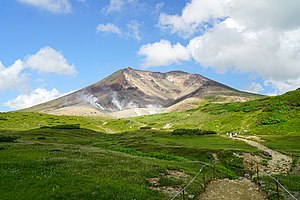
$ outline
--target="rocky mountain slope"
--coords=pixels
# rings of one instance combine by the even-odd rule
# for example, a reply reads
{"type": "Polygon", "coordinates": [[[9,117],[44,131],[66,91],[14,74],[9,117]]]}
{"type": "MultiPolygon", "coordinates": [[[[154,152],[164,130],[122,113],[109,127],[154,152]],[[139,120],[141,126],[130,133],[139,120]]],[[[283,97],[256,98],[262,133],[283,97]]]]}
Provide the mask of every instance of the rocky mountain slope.
{"type": "Polygon", "coordinates": [[[224,101],[245,101],[253,98],[257,98],[260,96],[249,93],[239,91],[217,82],[196,74],[191,74],[180,71],[173,71],[165,73],[136,70],[131,68],[128,68],[117,71],[106,78],[94,84],[52,101],[23,110],[31,112],[39,112],[62,115],[108,115],[116,117],[128,117],[140,115],[151,114],[167,111],[169,112],[192,108],[200,102],[206,97],[220,97],[224,101]]]}

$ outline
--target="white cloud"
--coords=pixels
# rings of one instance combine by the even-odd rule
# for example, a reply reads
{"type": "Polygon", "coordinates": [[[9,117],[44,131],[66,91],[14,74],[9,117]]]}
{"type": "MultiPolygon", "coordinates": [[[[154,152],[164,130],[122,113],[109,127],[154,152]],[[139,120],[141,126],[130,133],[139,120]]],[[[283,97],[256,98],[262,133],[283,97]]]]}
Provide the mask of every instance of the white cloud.
{"type": "Polygon", "coordinates": [[[104,33],[112,33],[116,34],[120,36],[124,35],[123,34],[120,28],[116,25],[111,23],[106,23],[108,24],[99,24],[96,29],[97,33],[103,32],[104,33]]]}
{"type": "Polygon", "coordinates": [[[130,21],[127,25],[127,32],[123,31],[122,31],[120,27],[116,25],[111,23],[103,24],[99,24],[96,29],[97,33],[98,33],[117,34],[119,37],[128,38],[133,38],[133,39],[138,41],[142,39],[141,38],[139,28],[140,26],[138,22],[134,21],[130,21]]]}
{"type": "Polygon", "coordinates": [[[214,20],[220,17],[224,17],[224,7],[228,4],[229,0],[225,0],[221,1],[217,0],[192,0],[191,2],[187,3],[186,7],[182,11],[181,15],[170,15],[163,13],[160,14],[159,21],[159,26],[164,29],[171,31],[171,33],[175,33],[185,38],[192,36],[195,33],[204,28],[207,22],[214,23],[214,20]]]}
{"type": "Polygon", "coordinates": [[[246,28],[257,29],[257,30],[271,27],[277,29],[287,29],[299,27],[300,23],[299,19],[300,17],[300,13],[298,9],[300,6],[300,1],[296,0],[289,0],[285,1],[277,0],[225,0],[221,1],[217,0],[191,0],[182,11],[181,15],[169,15],[165,13],[161,13],[159,20],[160,27],[170,30],[172,34],[173,32],[183,37],[189,37],[201,30],[207,23],[212,24],[220,22],[218,19],[227,18],[233,19],[238,22],[239,25],[244,25],[246,28]]]}
{"type": "Polygon", "coordinates": [[[264,79],[267,83],[272,85],[279,92],[283,92],[287,90],[299,87],[300,71],[300,19],[300,13],[298,9],[300,6],[300,1],[296,0],[289,0],[285,1],[277,0],[227,0],[223,1],[215,0],[192,0],[188,2],[180,15],[170,15],[163,13],[160,15],[159,24],[162,29],[167,30],[184,38],[188,38],[198,33],[198,36],[191,39],[189,43],[186,47],[191,57],[203,67],[211,67],[220,73],[224,73],[229,70],[233,70],[243,73],[254,73],[264,79]]]}
{"type": "Polygon", "coordinates": [[[120,12],[125,4],[125,1],[123,0],[110,0],[109,5],[106,7],[102,9],[103,14],[104,13],[119,12],[120,12]]]}
{"type": "Polygon", "coordinates": [[[0,90],[15,89],[22,90],[23,88],[27,86],[27,82],[28,78],[26,74],[24,72],[23,74],[24,65],[22,61],[20,60],[16,60],[11,66],[7,67],[4,66],[0,60],[0,90]]]}
{"type": "Polygon", "coordinates": [[[70,0],[17,0],[18,2],[35,7],[46,10],[53,13],[69,13],[72,11],[72,7],[70,2],[68,1],[70,0]]]}
{"type": "Polygon", "coordinates": [[[61,93],[56,89],[54,87],[52,90],[48,91],[46,89],[42,88],[37,88],[29,94],[22,94],[18,96],[14,99],[10,100],[3,104],[11,109],[16,110],[26,108],[55,99],[61,96],[66,95],[61,93]]]}
{"type": "Polygon", "coordinates": [[[252,82],[248,87],[248,89],[246,91],[254,93],[258,93],[264,90],[263,89],[263,88],[261,84],[254,82],[252,82]]]}
{"type": "Polygon", "coordinates": [[[65,75],[71,75],[73,76],[77,74],[77,72],[75,69],[74,65],[68,63],[68,62],[64,57],[62,53],[50,47],[47,46],[42,48],[34,55],[27,56],[24,62],[26,66],[34,70],[36,70],[42,73],[53,73],[65,75]]]}
{"type": "Polygon", "coordinates": [[[299,77],[295,79],[279,80],[266,80],[264,84],[266,85],[270,85],[272,86],[274,90],[272,94],[274,94],[276,95],[284,93],[288,91],[294,90],[300,88],[300,77],[299,77]]]}
{"type": "Polygon", "coordinates": [[[49,47],[42,48],[34,55],[27,56],[24,60],[17,59],[11,66],[5,67],[0,60],[0,90],[15,89],[22,91],[29,88],[28,84],[28,80],[31,72],[25,72],[26,67],[30,69],[45,73],[54,73],[68,75],[74,75],[77,73],[74,66],[69,64],[68,63],[61,53],[49,47]]]}
{"type": "Polygon", "coordinates": [[[142,39],[141,38],[139,31],[140,33],[139,28],[140,26],[138,22],[134,21],[132,21],[128,23],[127,26],[128,30],[127,35],[138,41],[142,39]]]}
{"type": "Polygon", "coordinates": [[[268,30],[255,31],[243,30],[242,32],[235,28],[228,28],[225,22],[216,26],[213,31],[208,32],[201,36],[193,38],[187,47],[191,53],[192,57],[203,67],[214,67],[217,71],[222,73],[227,71],[229,69],[233,69],[242,72],[254,72],[266,79],[271,79],[283,80],[289,78],[297,78],[300,74],[300,66],[299,62],[300,58],[300,29],[291,31],[279,32],[268,30]]]}
{"type": "Polygon", "coordinates": [[[140,4],[138,0],[109,0],[109,4],[100,11],[104,14],[108,14],[116,12],[120,12],[125,9],[135,7],[135,8],[140,4]]]}
{"type": "Polygon", "coordinates": [[[143,67],[160,66],[164,66],[169,65],[173,63],[179,63],[182,61],[186,61],[190,59],[189,53],[185,47],[178,43],[174,45],[172,45],[169,41],[163,40],[162,41],[151,44],[143,45],[140,49],[138,53],[139,55],[144,56],[145,56],[145,60],[142,64],[143,67]]]}
{"type": "Polygon", "coordinates": [[[156,14],[160,12],[165,5],[164,2],[159,2],[161,3],[158,3],[155,5],[154,12],[156,14]]]}

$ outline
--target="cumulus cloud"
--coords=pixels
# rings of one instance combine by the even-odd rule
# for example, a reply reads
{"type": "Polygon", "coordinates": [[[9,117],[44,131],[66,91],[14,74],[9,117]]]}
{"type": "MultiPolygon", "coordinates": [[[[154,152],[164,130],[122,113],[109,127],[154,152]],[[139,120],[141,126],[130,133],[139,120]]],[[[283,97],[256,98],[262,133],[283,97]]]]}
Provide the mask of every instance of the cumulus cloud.
{"type": "Polygon", "coordinates": [[[58,51],[50,47],[47,46],[42,48],[35,54],[26,57],[24,62],[26,66],[34,70],[36,70],[42,73],[53,73],[65,75],[69,75],[73,76],[77,74],[77,72],[74,66],[74,65],[68,63],[68,62],[61,52],[58,51]]]}
{"type": "Polygon", "coordinates": [[[190,55],[185,47],[178,43],[174,45],[172,45],[169,41],[165,40],[161,40],[160,42],[155,42],[157,43],[143,45],[140,49],[138,53],[140,55],[145,57],[144,61],[142,64],[143,67],[160,66],[164,66],[169,65],[173,63],[179,63],[182,61],[186,61],[190,59],[190,55]]]}
{"type": "Polygon", "coordinates": [[[49,47],[44,47],[39,50],[36,54],[28,56],[24,60],[19,59],[14,62],[11,66],[5,67],[0,60],[0,91],[12,89],[22,91],[26,91],[29,87],[29,83],[30,71],[25,69],[29,69],[45,73],[54,73],[68,75],[74,75],[77,73],[74,66],[69,64],[63,56],[61,52],[56,51],[56,50],[49,47]]]}
{"type": "Polygon", "coordinates": [[[0,90],[14,89],[19,88],[17,89],[22,90],[22,88],[26,87],[28,79],[27,75],[23,72],[24,66],[23,62],[20,60],[16,60],[11,66],[7,67],[4,66],[0,60],[0,90]]]}
{"type": "Polygon", "coordinates": [[[222,1],[214,0],[193,0],[188,3],[182,11],[181,15],[169,15],[165,13],[161,13],[159,20],[160,27],[170,30],[172,32],[184,37],[188,37],[196,33],[206,25],[209,24],[219,23],[223,19],[229,18],[234,20],[246,28],[259,29],[265,28],[288,29],[298,27],[300,23],[299,20],[300,14],[298,11],[300,4],[299,0],[289,0],[285,1],[277,0],[255,0],[251,1],[247,0],[226,0],[222,1]]]}
{"type": "Polygon", "coordinates": [[[14,99],[10,100],[3,104],[11,109],[16,110],[26,108],[42,103],[52,100],[61,96],[66,95],[61,93],[56,89],[54,87],[53,89],[49,91],[43,88],[37,88],[29,94],[22,94],[18,96],[14,99]]]}
{"type": "MultiPolygon", "coordinates": [[[[213,67],[217,72],[222,73],[232,70],[243,73],[254,73],[263,78],[266,82],[275,88],[278,92],[282,92],[299,87],[300,71],[300,25],[298,8],[300,7],[300,1],[296,0],[289,0],[285,1],[277,0],[227,0],[223,1],[213,0],[190,0],[182,11],[180,15],[169,15],[165,13],[161,13],[158,24],[161,28],[186,39],[191,38],[188,45],[185,47],[189,53],[190,57],[203,67],[213,67]],[[196,34],[199,36],[192,38],[196,34]]],[[[154,48],[156,43],[147,45],[154,48]]],[[[174,51],[172,57],[176,57],[174,51]]]]}
{"type": "Polygon", "coordinates": [[[182,11],[181,15],[169,15],[165,13],[161,13],[159,19],[159,23],[158,23],[161,28],[166,29],[181,36],[185,38],[189,37],[203,29],[208,29],[207,25],[212,24],[219,21],[220,19],[224,17],[225,7],[228,3],[228,0],[221,1],[215,0],[192,0],[191,2],[187,3],[186,7],[182,11]]]}
{"type": "Polygon", "coordinates": [[[192,39],[187,47],[195,61],[197,61],[202,67],[214,67],[217,71],[222,73],[227,71],[229,69],[233,69],[242,72],[254,72],[266,79],[284,80],[290,78],[297,78],[300,74],[300,66],[299,62],[300,58],[300,30],[286,31],[280,33],[269,30],[254,31],[246,30],[242,31],[242,32],[235,28],[230,28],[224,23],[217,26],[212,32],[208,32],[201,36],[192,39]]]}
{"type": "Polygon", "coordinates": [[[96,29],[97,33],[103,32],[104,33],[112,33],[116,34],[120,36],[124,35],[123,34],[120,28],[116,25],[111,23],[106,23],[108,24],[99,24],[96,29]]]}
{"type": "Polygon", "coordinates": [[[38,8],[46,10],[53,13],[69,13],[72,11],[72,7],[70,2],[68,1],[70,0],[16,0],[19,2],[28,5],[38,8]]]}

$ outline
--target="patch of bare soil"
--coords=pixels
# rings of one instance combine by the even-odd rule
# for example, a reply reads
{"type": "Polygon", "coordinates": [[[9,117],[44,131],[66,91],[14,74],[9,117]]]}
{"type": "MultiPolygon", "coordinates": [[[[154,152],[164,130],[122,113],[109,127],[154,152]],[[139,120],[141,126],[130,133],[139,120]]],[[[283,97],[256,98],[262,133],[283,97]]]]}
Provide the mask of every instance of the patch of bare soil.
{"type": "Polygon", "coordinates": [[[70,107],[65,107],[57,109],[54,109],[44,110],[43,113],[57,115],[63,115],[80,116],[103,116],[103,113],[98,110],[95,108],[88,106],[68,106],[70,107]]]}
{"type": "Polygon", "coordinates": [[[167,177],[172,177],[178,179],[185,179],[185,180],[189,178],[189,177],[190,176],[185,173],[180,171],[172,170],[167,170],[167,174],[168,173],[167,177]]]}
{"type": "Polygon", "coordinates": [[[205,192],[200,195],[198,199],[199,200],[265,200],[267,199],[267,195],[254,183],[247,179],[243,178],[242,178],[238,180],[233,180],[225,179],[219,180],[221,179],[211,181],[206,187],[205,192]]]}
{"type": "Polygon", "coordinates": [[[173,124],[169,123],[168,123],[164,125],[163,128],[164,129],[168,129],[172,128],[173,124]]]}
{"type": "Polygon", "coordinates": [[[169,178],[181,179],[186,181],[189,179],[189,175],[183,172],[175,170],[167,170],[167,174],[165,174],[163,173],[156,177],[147,179],[150,185],[150,189],[159,191],[164,193],[168,196],[171,197],[177,194],[182,188],[174,186],[161,186],[159,180],[160,182],[160,177],[165,176],[169,178]]]}
{"type": "Polygon", "coordinates": [[[165,113],[172,112],[178,112],[190,109],[197,108],[202,101],[203,103],[203,99],[199,98],[196,98],[192,97],[194,98],[189,98],[181,101],[169,107],[163,109],[164,114],[165,113]]]}
{"type": "Polygon", "coordinates": [[[126,109],[119,111],[106,114],[106,115],[111,117],[114,118],[126,118],[138,116],[149,115],[153,114],[157,114],[161,112],[161,109],[159,108],[129,108],[131,109],[126,109]]]}
{"type": "Polygon", "coordinates": [[[264,171],[268,168],[264,165],[263,166],[263,161],[265,162],[263,158],[259,156],[248,153],[244,153],[242,156],[243,160],[243,163],[246,168],[254,174],[256,173],[258,167],[260,171],[264,171]]]}

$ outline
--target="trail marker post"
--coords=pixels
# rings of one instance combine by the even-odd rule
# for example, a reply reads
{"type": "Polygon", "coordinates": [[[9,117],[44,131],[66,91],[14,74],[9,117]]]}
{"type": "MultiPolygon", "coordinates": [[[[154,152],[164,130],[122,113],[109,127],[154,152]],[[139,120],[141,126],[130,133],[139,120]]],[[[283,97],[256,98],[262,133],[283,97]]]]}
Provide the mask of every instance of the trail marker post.
{"type": "Polygon", "coordinates": [[[278,200],[280,200],[280,196],[279,189],[278,179],[276,177],[276,184],[277,196],[278,200]]]}

